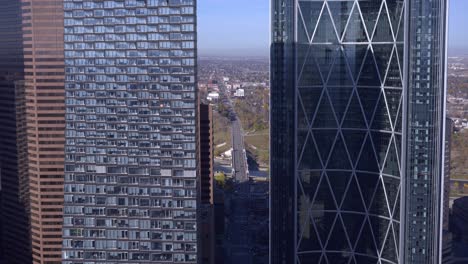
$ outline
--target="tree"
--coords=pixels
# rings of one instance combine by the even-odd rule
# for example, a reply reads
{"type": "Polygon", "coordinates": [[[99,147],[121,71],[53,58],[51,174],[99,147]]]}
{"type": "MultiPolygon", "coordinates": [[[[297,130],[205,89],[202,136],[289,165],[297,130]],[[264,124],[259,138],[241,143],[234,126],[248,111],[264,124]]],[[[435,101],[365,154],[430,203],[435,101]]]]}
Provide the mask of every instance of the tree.
{"type": "Polygon", "coordinates": [[[216,174],[215,174],[214,178],[216,182],[221,188],[225,188],[226,184],[226,174],[225,176],[224,172],[220,172],[216,174]]]}

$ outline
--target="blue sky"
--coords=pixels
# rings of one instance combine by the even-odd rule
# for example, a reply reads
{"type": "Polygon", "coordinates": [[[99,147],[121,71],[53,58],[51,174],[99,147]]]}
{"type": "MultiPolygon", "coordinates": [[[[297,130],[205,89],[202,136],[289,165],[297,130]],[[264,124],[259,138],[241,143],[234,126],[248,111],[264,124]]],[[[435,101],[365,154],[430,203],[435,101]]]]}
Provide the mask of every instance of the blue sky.
{"type": "MultiPolygon", "coordinates": [[[[270,0],[198,0],[198,15],[199,45],[200,55],[212,55],[251,56],[255,55],[262,56],[268,56],[269,38],[269,4],[270,0]]],[[[468,53],[468,0],[450,0],[450,18],[449,45],[452,52],[463,52],[468,53]]]]}
{"type": "Polygon", "coordinates": [[[450,0],[450,5],[449,28],[449,49],[451,52],[462,52],[468,54],[468,0],[450,0]]]}
{"type": "Polygon", "coordinates": [[[198,29],[199,47],[200,55],[225,55],[230,54],[236,56],[244,54],[248,56],[259,54],[260,55],[268,55],[269,37],[269,0],[198,0],[198,29]]]}

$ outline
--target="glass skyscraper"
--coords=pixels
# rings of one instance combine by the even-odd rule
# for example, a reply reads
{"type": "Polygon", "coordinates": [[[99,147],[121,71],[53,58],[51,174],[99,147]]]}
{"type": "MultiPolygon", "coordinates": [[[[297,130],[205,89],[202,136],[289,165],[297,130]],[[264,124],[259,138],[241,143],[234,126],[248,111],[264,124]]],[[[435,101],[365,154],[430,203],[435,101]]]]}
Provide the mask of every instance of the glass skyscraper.
{"type": "Polygon", "coordinates": [[[445,112],[446,20],[447,2],[443,0],[340,0],[334,1],[312,0],[272,0],[271,92],[271,138],[270,263],[322,263],[335,264],[348,263],[439,263],[441,250],[444,132],[445,112]]]}
{"type": "Polygon", "coordinates": [[[196,0],[64,0],[65,78],[66,104],[65,195],[63,238],[63,264],[82,263],[197,263],[196,210],[197,206],[196,137],[196,0]]]}
{"type": "Polygon", "coordinates": [[[63,0],[13,0],[2,2],[0,13],[0,180],[1,200],[0,204],[1,246],[0,258],[6,263],[15,263],[54,264],[61,263],[63,190],[65,107],[64,94],[63,5],[63,0]]]}
{"type": "Polygon", "coordinates": [[[0,253],[2,261],[13,263],[18,262],[28,263],[32,262],[30,239],[30,231],[29,216],[30,208],[27,164],[26,123],[25,104],[24,73],[25,69],[22,26],[23,21],[20,1],[5,1],[0,10],[0,207],[1,211],[0,222],[0,253]]]}

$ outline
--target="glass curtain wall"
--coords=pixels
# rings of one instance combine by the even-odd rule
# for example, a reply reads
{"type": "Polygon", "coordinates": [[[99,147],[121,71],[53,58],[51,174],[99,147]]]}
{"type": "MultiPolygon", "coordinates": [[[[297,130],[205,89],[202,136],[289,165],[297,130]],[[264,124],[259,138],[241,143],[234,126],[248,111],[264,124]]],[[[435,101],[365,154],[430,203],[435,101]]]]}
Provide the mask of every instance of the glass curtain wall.
{"type": "Polygon", "coordinates": [[[447,0],[413,0],[407,2],[408,18],[406,50],[407,54],[407,65],[406,116],[405,128],[406,134],[404,144],[404,171],[406,175],[404,197],[405,217],[404,236],[402,236],[405,251],[402,259],[404,263],[439,263],[441,259],[442,227],[444,180],[445,123],[446,77],[447,0]]]}
{"type": "Polygon", "coordinates": [[[196,0],[190,0],[66,0],[64,4],[65,14],[65,73],[66,107],[65,198],[63,240],[63,264],[92,263],[197,263],[196,212],[197,208],[196,137],[196,0]]]}

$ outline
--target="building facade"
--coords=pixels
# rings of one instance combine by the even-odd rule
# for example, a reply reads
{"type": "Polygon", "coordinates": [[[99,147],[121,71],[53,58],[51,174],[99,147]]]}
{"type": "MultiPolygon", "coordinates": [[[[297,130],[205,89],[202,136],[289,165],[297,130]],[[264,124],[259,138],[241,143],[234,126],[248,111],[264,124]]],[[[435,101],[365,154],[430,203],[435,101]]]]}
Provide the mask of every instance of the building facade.
{"type": "Polygon", "coordinates": [[[1,221],[1,246],[0,253],[4,262],[9,263],[31,263],[31,253],[29,219],[29,193],[27,169],[24,165],[27,157],[25,113],[24,66],[21,5],[20,1],[7,1],[0,10],[0,132],[0,161],[1,221]],[[11,219],[16,219],[12,223],[11,219]]]}
{"type": "Polygon", "coordinates": [[[2,203],[3,229],[2,236],[5,261],[9,263],[61,263],[63,186],[65,109],[64,96],[63,25],[63,1],[28,0],[8,1],[2,12],[1,30],[2,77],[2,104],[1,136],[2,182],[3,196],[2,203]]]}
{"type": "Polygon", "coordinates": [[[272,5],[271,89],[271,134],[270,263],[438,263],[441,255],[444,132],[445,116],[446,1],[413,1],[391,0],[353,1],[301,1],[273,0],[272,5]]]}
{"type": "Polygon", "coordinates": [[[214,184],[213,161],[213,118],[211,105],[202,103],[199,103],[198,108],[198,149],[199,171],[199,201],[198,214],[199,248],[199,264],[215,264],[215,244],[216,234],[214,218],[214,184]]]}
{"type": "Polygon", "coordinates": [[[198,124],[199,128],[198,139],[199,166],[200,172],[199,171],[200,179],[200,203],[209,205],[213,205],[214,201],[214,188],[213,153],[213,120],[212,107],[208,104],[200,103],[198,107],[198,124]]]}
{"type": "Polygon", "coordinates": [[[82,263],[197,263],[197,199],[196,128],[197,124],[196,65],[196,0],[116,0],[106,1],[64,1],[64,15],[66,115],[65,180],[65,196],[63,242],[63,264],[82,263]]]}
{"type": "Polygon", "coordinates": [[[410,11],[406,13],[405,64],[405,93],[403,123],[404,136],[403,145],[402,172],[405,176],[402,185],[403,202],[402,206],[403,226],[401,234],[402,246],[402,262],[407,263],[432,263],[441,261],[444,199],[444,178],[446,107],[446,99],[447,37],[448,1],[427,1],[418,0],[406,2],[406,9],[410,11]]]}
{"type": "Polygon", "coordinates": [[[32,253],[33,263],[42,264],[61,264],[63,205],[65,122],[64,58],[63,29],[63,0],[22,0],[22,6],[25,73],[25,88],[28,155],[28,166],[30,201],[30,212],[32,253]]]}

